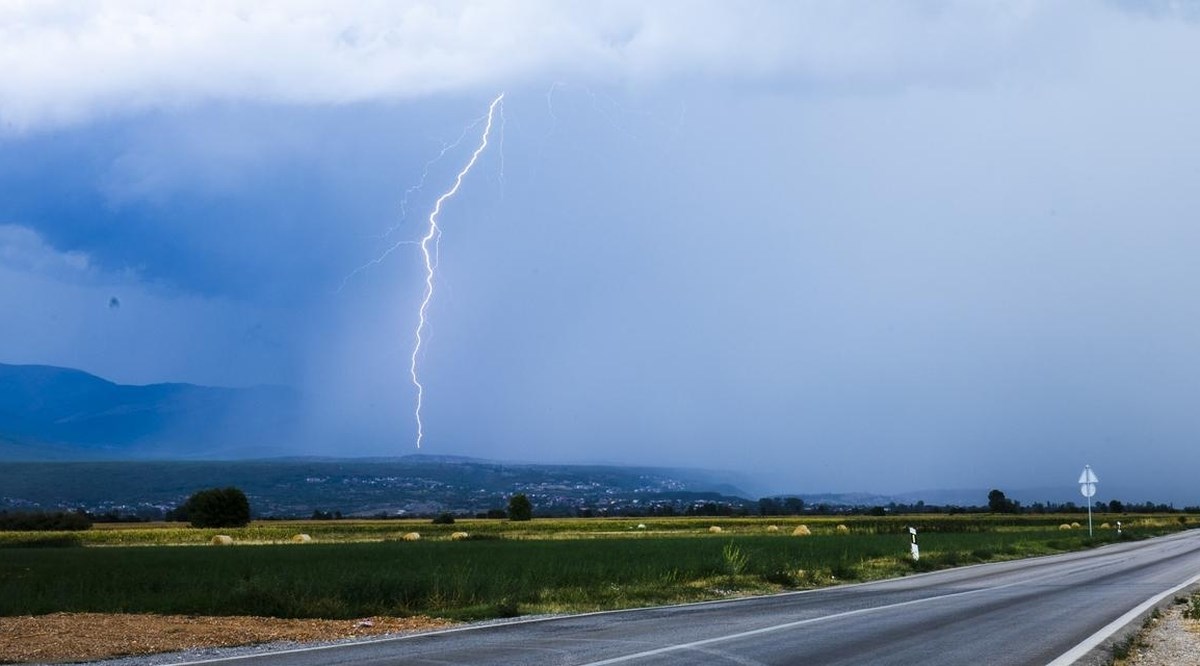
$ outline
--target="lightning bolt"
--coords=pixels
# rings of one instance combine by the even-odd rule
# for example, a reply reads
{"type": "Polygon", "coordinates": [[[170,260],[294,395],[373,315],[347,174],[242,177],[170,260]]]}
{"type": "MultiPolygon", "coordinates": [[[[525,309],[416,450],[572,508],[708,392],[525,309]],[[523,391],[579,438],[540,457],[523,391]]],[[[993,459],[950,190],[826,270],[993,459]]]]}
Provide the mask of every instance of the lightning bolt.
{"type": "Polygon", "coordinates": [[[422,414],[424,388],[417,373],[417,362],[423,340],[422,333],[427,321],[427,309],[433,295],[435,274],[441,231],[437,220],[445,202],[453,197],[459,190],[464,179],[487,147],[497,108],[501,108],[501,116],[503,120],[503,110],[502,103],[505,93],[501,93],[490,104],[486,118],[486,122],[479,144],[464,167],[458,172],[452,187],[438,198],[428,218],[428,230],[419,243],[425,266],[425,287],[423,297],[418,312],[418,324],[415,331],[415,342],[411,356],[410,369],[411,380],[417,391],[416,403],[414,413],[417,426],[416,446],[420,449],[424,434],[422,414]]]}
{"type": "MultiPolygon", "coordinates": [[[[436,164],[450,151],[458,147],[470,131],[486,119],[482,117],[467,125],[457,139],[450,143],[442,142],[442,147],[438,155],[426,162],[423,172],[418,182],[406,189],[400,203],[401,212],[399,221],[385,230],[377,239],[386,240],[405,223],[408,216],[408,203],[411,196],[423,188],[430,174],[431,168],[436,164]]],[[[418,240],[400,240],[394,242],[376,257],[356,268],[344,277],[335,292],[340,294],[352,279],[374,266],[381,264],[386,258],[402,246],[419,244],[418,240]]]]}

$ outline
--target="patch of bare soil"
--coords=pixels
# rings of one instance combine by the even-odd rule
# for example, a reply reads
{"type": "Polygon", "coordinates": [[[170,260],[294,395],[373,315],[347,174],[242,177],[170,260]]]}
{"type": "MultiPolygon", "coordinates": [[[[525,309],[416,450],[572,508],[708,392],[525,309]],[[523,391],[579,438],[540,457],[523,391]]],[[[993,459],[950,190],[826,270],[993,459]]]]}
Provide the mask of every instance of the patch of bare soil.
{"type": "Polygon", "coordinates": [[[175,651],[193,648],[227,647],[278,641],[311,642],[437,629],[452,625],[450,621],[421,617],[404,618],[376,617],[354,620],[319,620],[235,617],[171,616],[129,614],[57,613],[37,616],[0,617],[0,663],[89,661],[113,657],[175,651]]]}

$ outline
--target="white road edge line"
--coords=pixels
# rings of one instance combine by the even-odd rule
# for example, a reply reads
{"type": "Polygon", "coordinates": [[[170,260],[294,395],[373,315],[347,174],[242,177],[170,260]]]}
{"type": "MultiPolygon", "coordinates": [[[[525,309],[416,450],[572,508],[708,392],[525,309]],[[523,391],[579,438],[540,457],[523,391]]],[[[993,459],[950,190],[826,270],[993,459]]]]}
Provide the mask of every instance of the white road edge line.
{"type": "Polygon", "coordinates": [[[1029,557],[997,562],[974,564],[866,582],[842,584],[836,586],[741,597],[635,608],[614,609],[581,613],[514,619],[500,622],[472,624],[444,629],[362,639],[351,642],[342,642],[229,656],[222,656],[190,661],[171,663],[167,666],[195,666],[251,659],[259,657],[331,650],[347,646],[406,641],[448,634],[481,630],[491,627],[540,623],[566,619],[669,609],[698,607],[739,603],[752,600],[811,595],[825,592],[863,587],[882,586],[900,581],[908,581],[976,568],[1000,566],[1034,561],[1079,553],[1095,553],[1115,544],[1106,545],[1089,551],[1070,551],[1066,553],[1029,557]]]}
{"type": "Polygon", "coordinates": [[[1058,576],[1053,574],[993,587],[986,587],[880,606],[876,606],[800,620],[692,642],[667,646],[660,648],[584,664],[580,666],[605,666],[676,651],[691,649],[716,643],[734,640],[826,621],[903,607],[951,598],[990,592],[1017,586],[1027,585],[1058,576]]]}
{"type": "Polygon", "coordinates": [[[1097,647],[1104,641],[1148,610],[1167,597],[1183,589],[1200,582],[1200,573],[1183,583],[1150,598],[1110,623],[1047,665],[1048,666],[1070,666],[1097,647]]]}
{"type": "MultiPolygon", "coordinates": [[[[900,581],[907,581],[978,568],[997,567],[1079,555],[1103,554],[1114,546],[1127,545],[1134,547],[1148,545],[1158,540],[1172,539],[1189,533],[1186,531],[1136,542],[1106,544],[1094,549],[1022,558],[998,562],[982,563],[867,582],[847,584],[830,587],[735,598],[673,604],[661,606],[627,609],[616,609],[583,613],[519,619],[495,624],[475,624],[425,632],[419,632],[398,636],[385,636],[360,640],[349,643],[340,642],[329,644],[268,651],[230,656],[225,656],[173,663],[168,666],[194,666],[246,660],[261,657],[323,651],[354,645],[400,642],[442,635],[479,630],[492,626],[532,624],[564,619],[667,609],[729,604],[735,604],[749,600],[807,595],[830,591],[863,587],[882,586],[900,581]]],[[[861,609],[865,612],[872,609],[861,609]]]]}
{"type": "MultiPolygon", "coordinates": [[[[585,664],[580,666],[598,666],[661,653],[689,648],[823,621],[927,602],[997,590],[1039,581],[1053,576],[1047,575],[994,587],[980,588],[882,606],[864,608],[831,615],[827,615],[689,643],[670,646],[602,661],[585,664]]],[[[258,657],[283,655],[327,650],[344,646],[339,644],[308,647],[193,661],[172,663],[168,666],[192,666],[250,659],[258,657]]],[[[470,631],[484,627],[476,625],[393,637],[386,637],[357,641],[352,645],[365,645],[470,631]]],[[[735,600],[715,601],[627,610],[645,610],[727,603],[735,600]]],[[[499,626],[542,622],[562,617],[548,617],[501,623],[490,626],[499,626]]],[[[619,613],[625,611],[601,611],[563,617],[582,617],[619,613]]],[[[765,596],[783,596],[813,592],[818,590],[804,591],[765,596]]],[[[883,581],[858,584],[864,586],[883,581]]]]}

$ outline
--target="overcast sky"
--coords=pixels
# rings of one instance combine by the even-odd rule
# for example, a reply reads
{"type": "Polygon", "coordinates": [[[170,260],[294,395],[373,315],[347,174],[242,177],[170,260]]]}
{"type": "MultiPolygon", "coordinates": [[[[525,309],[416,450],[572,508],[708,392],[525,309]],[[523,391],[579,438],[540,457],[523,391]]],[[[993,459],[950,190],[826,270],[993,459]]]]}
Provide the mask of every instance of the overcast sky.
{"type": "Polygon", "coordinates": [[[0,11],[0,362],[70,365],[122,383],[285,384],[305,391],[311,418],[296,453],[395,455],[415,452],[414,390],[407,373],[424,276],[418,247],[429,212],[477,147],[490,101],[502,92],[490,144],[441,213],[440,261],[419,370],[426,386],[424,452],[536,461],[602,461],[709,467],[746,473],[766,491],[893,491],[929,488],[1067,486],[1089,462],[1101,477],[1101,495],[1199,504],[1200,362],[1200,7],[1191,2],[241,2],[14,2],[0,11]]]}

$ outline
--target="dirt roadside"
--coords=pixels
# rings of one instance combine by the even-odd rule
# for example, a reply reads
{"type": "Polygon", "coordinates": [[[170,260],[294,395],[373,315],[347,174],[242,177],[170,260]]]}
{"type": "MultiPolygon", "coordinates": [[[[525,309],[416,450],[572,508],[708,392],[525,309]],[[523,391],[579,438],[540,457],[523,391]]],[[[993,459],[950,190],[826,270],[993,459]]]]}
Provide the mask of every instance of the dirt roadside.
{"type": "Polygon", "coordinates": [[[1135,642],[1127,659],[1113,661],[1120,666],[1200,666],[1200,621],[1184,617],[1185,605],[1177,604],[1170,607],[1156,620],[1151,621],[1149,628],[1135,642]]]}
{"type": "MultiPolygon", "coordinates": [[[[303,620],[240,616],[235,617],[173,616],[129,614],[57,613],[39,616],[0,617],[0,664],[76,662],[204,648],[231,647],[281,641],[314,642],[434,630],[455,625],[449,621],[424,617],[374,617],[355,620],[303,620]]],[[[1141,635],[1128,658],[1114,662],[1121,666],[1200,666],[1200,621],[1184,619],[1182,605],[1170,608],[1141,635]]]]}
{"type": "Polygon", "coordinates": [[[311,642],[437,629],[453,625],[449,621],[423,617],[400,618],[390,617],[375,617],[356,620],[304,620],[255,617],[218,617],[123,614],[58,613],[38,616],[0,617],[0,663],[91,661],[112,657],[176,651],[192,648],[227,647],[277,641],[311,642]]]}

